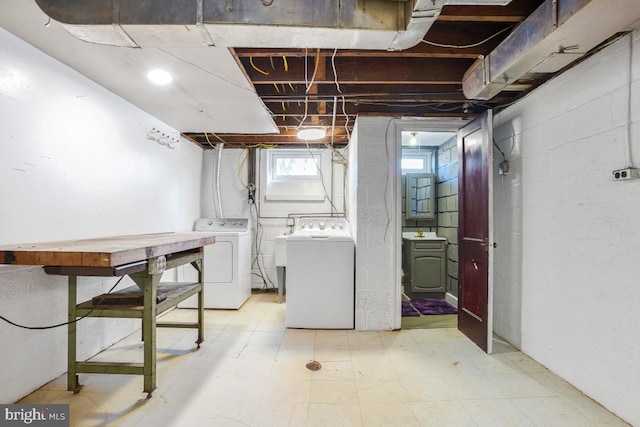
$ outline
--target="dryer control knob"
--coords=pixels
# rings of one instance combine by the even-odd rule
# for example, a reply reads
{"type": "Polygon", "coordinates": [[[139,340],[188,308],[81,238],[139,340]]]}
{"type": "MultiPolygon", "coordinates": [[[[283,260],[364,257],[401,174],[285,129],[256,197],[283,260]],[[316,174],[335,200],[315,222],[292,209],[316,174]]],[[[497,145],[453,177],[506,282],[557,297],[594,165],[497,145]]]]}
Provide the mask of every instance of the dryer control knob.
{"type": "Polygon", "coordinates": [[[319,224],[319,228],[320,230],[324,230],[326,225],[325,224],[324,222],[320,222],[319,224]]]}

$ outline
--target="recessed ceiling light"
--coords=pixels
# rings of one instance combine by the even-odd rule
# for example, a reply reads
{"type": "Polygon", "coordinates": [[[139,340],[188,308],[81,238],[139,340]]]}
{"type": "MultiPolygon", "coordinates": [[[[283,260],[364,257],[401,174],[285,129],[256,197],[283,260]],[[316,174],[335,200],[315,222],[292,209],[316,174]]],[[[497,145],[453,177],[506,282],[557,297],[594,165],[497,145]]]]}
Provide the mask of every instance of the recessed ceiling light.
{"type": "Polygon", "coordinates": [[[320,128],[305,128],[298,131],[297,136],[299,139],[308,140],[317,140],[325,137],[326,135],[325,130],[320,128]]]}
{"type": "Polygon", "coordinates": [[[147,74],[147,78],[153,83],[159,85],[165,85],[169,84],[172,80],[172,76],[166,71],[161,69],[153,69],[147,74]]]}

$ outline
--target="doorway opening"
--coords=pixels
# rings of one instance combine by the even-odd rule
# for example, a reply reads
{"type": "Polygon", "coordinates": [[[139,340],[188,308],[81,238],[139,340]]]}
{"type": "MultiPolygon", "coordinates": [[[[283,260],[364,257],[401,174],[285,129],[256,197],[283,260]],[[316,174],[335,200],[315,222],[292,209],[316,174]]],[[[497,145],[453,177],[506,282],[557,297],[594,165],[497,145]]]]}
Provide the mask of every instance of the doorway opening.
{"type": "Polygon", "coordinates": [[[419,122],[400,130],[400,142],[401,217],[401,260],[402,314],[401,325],[402,329],[417,328],[457,328],[457,226],[458,219],[457,202],[457,129],[462,125],[458,122],[455,126],[425,126],[419,122]]]}

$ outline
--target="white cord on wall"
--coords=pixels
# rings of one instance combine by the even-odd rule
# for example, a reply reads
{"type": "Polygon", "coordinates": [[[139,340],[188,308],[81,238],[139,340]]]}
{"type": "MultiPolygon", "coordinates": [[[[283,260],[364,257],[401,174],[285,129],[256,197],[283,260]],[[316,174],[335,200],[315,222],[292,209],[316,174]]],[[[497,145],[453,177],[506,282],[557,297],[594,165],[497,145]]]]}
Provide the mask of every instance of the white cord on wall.
{"type": "Polygon", "coordinates": [[[637,30],[634,30],[629,33],[629,52],[628,73],[627,90],[628,88],[627,111],[627,116],[625,134],[626,141],[627,161],[628,159],[627,167],[633,168],[632,141],[631,135],[632,117],[632,91],[633,69],[633,52],[634,46],[633,39],[637,30]]]}
{"type": "Polygon", "coordinates": [[[222,154],[224,143],[216,143],[216,149],[218,150],[217,157],[217,162],[214,164],[212,180],[213,178],[213,195],[214,205],[216,212],[217,218],[224,218],[222,207],[221,197],[220,190],[220,168],[221,164],[222,154]]]}

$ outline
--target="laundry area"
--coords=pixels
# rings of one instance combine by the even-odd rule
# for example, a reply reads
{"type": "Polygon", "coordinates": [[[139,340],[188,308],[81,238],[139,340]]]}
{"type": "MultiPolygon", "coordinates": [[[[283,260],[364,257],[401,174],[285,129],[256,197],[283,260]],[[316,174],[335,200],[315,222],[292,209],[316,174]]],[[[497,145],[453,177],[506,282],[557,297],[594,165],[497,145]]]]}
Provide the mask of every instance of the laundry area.
{"type": "Polygon", "coordinates": [[[637,244],[640,203],[640,107],[640,3],[634,0],[451,0],[219,1],[97,2],[92,5],[51,0],[4,0],[0,6],[0,322],[0,425],[45,413],[68,426],[225,426],[640,425],[636,397],[638,386],[637,244]]]}

